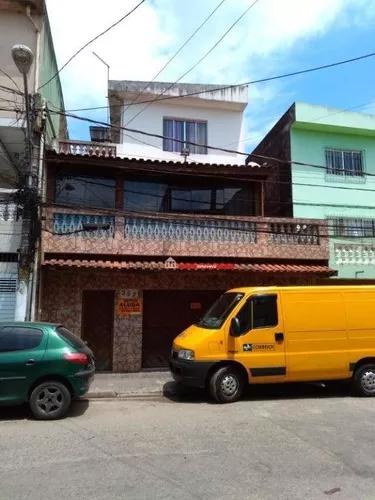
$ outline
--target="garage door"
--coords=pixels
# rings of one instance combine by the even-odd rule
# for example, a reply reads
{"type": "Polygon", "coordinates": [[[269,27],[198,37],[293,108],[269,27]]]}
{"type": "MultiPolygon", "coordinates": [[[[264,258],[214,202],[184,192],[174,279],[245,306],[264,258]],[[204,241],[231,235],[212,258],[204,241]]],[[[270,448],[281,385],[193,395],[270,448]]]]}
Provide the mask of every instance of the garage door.
{"type": "Polygon", "coordinates": [[[209,291],[179,290],[157,291],[144,291],[143,332],[142,356],[144,368],[159,368],[168,366],[169,356],[173,339],[186,328],[193,323],[198,321],[204,313],[219,296],[221,295],[222,291],[209,291]]]}
{"type": "Polygon", "coordinates": [[[5,321],[14,320],[15,316],[16,295],[17,279],[17,275],[13,274],[0,274],[0,321],[5,321]]]}

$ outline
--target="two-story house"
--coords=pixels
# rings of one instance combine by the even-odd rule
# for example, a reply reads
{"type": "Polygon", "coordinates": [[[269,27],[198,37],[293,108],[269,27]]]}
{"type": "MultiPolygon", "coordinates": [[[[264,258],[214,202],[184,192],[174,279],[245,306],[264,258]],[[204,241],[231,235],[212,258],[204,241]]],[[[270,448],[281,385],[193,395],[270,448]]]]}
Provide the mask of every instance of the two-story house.
{"type": "MultiPolygon", "coordinates": [[[[41,95],[41,102],[46,104],[46,111],[53,108],[64,109],[63,97],[59,78],[54,78],[50,83],[39,90],[40,86],[51,78],[57,71],[57,67],[50,28],[44,0],[0,0],[0,7],[0,320],[17,318],[16,307],[17,297],[23,310],[26,306],[27,297],[22,288],[18,288],[18,253],[21,238],[22,224],[16,204],[15,197],[25,171],[25,111],[23,78],[12,59],[11,50],[15,44],[26,44],[33,52],[34,60],[28,76],[28,89],[31,96],[41,95]]],[[[66,120],[61,116],[49,114],[43,137],[47,144],[58,138],[66,137],[66,120]]],[[[20,319],[23,319],[24,311],[20,311],[20,319]]]]}
{"type": "MultiPolygon", "coordinates": [[[[112,129],[112,139],[122,143],[62,141],[47,156],[47,206],[44,214],[42,243],[43,267],[40,316],[45,320],[60,322],[87,340],[95,352],[99,370],[129,371],[166,366],[173,337],[200,318],[204,311],[222,291],[240,285],[283,283],[312,283],[333,273],[328,266],[328,242],[325,222],[291,218],[290,184],[282,169],[253,162],[246,165],[236,154],[210,150],[207,146],[231,143],[234,151],[238,150],[246,101],[246,91],[216,91],[185,97],[186,93],[204,88],[182,84],[164,92],[164,96],[173,98],[151,104],[144,113],[139,113],[145,104],[134,104],[135,97],[140,102],[157,97],[169,84],[154,84],[144,90],[140,82],[110,82],[112,124],[134,128],[133,132],[117,128],[112,129]],[[160,137],[146,137],[134,131],[143,130],[160,137]],[[279,190],[280,179],[286,189],[279,190]]],[[[92,128],[96,139],[105,140],[106,130],[92,128]]]]}
{"type": "Polygon", "coordinates": [[[292,183],[293,217],[306,217],[327,220],[330,231],[330,267],[337,270],[339,278],[360,279],[375,279],[375,115],[361,113],[296,102],[283,116],[254,150],[248,159],[254,161],[267,161],[270,165],[275,163],[271,158],[282,160],[278,165],[291,175],[292,183]]]}

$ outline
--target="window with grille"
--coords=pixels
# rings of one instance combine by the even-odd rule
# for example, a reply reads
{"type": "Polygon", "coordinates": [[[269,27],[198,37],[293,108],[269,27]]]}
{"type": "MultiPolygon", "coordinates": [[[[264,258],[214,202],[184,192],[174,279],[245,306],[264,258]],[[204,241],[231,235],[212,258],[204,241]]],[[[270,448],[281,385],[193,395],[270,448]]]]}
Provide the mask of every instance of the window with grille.
{"type": "Polygon", "coordinates": [[[334,149],[326,149],[325,152],[326,165],[327,173],[329,174],[347,176],[363,176],[363,155],[361,151],[344,150],[334,149]]]}
{"type": "Polygon", "coordinates": [[[375,237],[375,219],[348,218],[336,218],[330,220],[331,233],[333,236],[348,237],[375,237]]]}
{"type": "Polygon", "coordinates": [[[163,118],[163,135],[168,138],[163,140],[163,150],[174,152],[181,152],[183,148],[188,148],[191,154],[207,154],[207,122],[204,121],[184,120],[168,118],[163,118]],[[196,146],[189,144],[190,142],[198,144],[200,146],[196,146]],[[185,143],[179,141],[187,141],[185,143]]]}

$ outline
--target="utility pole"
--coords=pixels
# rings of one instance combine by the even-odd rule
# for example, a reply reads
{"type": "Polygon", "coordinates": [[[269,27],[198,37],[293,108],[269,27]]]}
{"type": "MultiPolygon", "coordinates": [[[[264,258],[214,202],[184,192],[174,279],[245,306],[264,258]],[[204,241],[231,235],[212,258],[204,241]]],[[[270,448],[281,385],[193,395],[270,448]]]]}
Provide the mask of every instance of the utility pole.
{"type": "Polygon", "coordinates": [[[16,320],[23,321],[31,319],[31,313],[30,308],[32,281],[31,279],[35,255],[35,248],[39,235],[39,215],[38,178],[37,169],[34,169],[34,122],[35,118],[34,101],[30,102],[30,98],[27,79],[34,58],[33,53],[30,48],[24,45],[15,45],[12,49],[12,56],[15,64],[23,77],[24,89],[26,122],[25,153],[25,160],[23,174],[17,194],[17,202],[22,214],[22,228],[21,241],[19,251],[19,269],[18,267],[19,282],[16,297],[16,320]]]}

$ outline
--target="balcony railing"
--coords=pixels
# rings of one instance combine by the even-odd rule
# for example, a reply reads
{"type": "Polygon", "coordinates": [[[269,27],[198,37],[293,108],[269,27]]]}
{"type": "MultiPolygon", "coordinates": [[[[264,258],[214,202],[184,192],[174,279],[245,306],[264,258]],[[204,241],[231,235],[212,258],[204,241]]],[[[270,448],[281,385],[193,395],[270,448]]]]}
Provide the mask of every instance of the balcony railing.
{"type": "Polygon", "coordinates": [[[78,141],[72,141],[59,141],[58,146],[58,153],[77,155],[83,155],[103,157],[116,157],[116,146],[106,143],[101,143],[78,141]]]}
{"type": "Polygon", "coordinates": [[[375,265],[375,244],[334,244],[334,259],[337,265],[375,265]]]}
{"type": "Polygon", "coordinates": [[[115,230],[115,216],[97,215],[74,214],[60,213],[55,213],[53,217],[53,233],[57,236],[72,237],[79,236],[83,238],[113,238],[115,230]]]}
{"type": "Polygon", "coordinates": [[[201,220],[192,219],[190,220],[175,220],[171,219],[167,220],[134,218],[125,218],[125,238],[129,239],[134,238],[140,240],[144,239],[151,240],[164,240],[193,242],[197,241],[204,242],[214,242],[255,243],[257,239],[256,226],[256,222],[239,221],[201,220]]]}
{"type": "Polygon", "coordinates": [[[45,252],[58,253],[67,253],[154,256],[183,256],[259,258],[317,260],[327,260],[329,255],[327,232],[324,221],[315,221],[303,219],[275,219],[255,217],[221,217],[197,215],[193,217],[177,215],[160,216],[152,218],[116,215],[105,215],[97,211],[81,209],[49,208],[45,214],[47,230],[43,232],[43,248],[45,252]]]}
{"type": "Polygon", "coordinates": [[[276,244],[297,245],[319,245],[319,226],[316,224],[290,223],[278,222],[276,223],[270,223],[270,228],[272,241],[276,244]]]}

